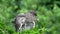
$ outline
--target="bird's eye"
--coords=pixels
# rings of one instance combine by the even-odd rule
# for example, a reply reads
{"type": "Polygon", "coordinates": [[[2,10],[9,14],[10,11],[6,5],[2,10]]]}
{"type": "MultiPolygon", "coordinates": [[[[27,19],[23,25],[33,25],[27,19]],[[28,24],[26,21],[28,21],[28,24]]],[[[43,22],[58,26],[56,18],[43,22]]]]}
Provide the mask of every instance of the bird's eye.
{"type": "Polygon", "coordinates": [[[36,15],[38,14],[34,13],[35,16],[38,16],[36,15]]]}

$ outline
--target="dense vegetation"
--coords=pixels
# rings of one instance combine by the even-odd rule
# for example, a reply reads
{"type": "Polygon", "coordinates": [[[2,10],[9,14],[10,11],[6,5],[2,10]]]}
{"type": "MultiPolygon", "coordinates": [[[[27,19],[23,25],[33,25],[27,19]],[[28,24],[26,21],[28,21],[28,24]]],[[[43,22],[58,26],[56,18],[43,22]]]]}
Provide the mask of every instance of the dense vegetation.
{"type": "Polygon", "coordinates": [[[37,16],[39,19],[39,21],[36,21],[36,27],[31,30],[25,31],[20,34],[59,34],[60,32],[60,0],[0,0],[0,34],[19,34],[15,32],[15,29],[13,24],[12,21],[14,17],[23,12],[26,13],[24,12],[28,12],[28,10],[35,10],[37,14],[37,16]]]}

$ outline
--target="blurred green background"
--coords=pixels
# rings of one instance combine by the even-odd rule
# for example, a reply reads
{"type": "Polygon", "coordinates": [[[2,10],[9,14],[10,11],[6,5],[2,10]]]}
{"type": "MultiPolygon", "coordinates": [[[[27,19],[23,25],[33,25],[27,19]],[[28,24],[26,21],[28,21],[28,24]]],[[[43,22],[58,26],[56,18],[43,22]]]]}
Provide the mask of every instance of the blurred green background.
{"type": "Polygon", "coordinates": [[[14,26],[12,22],[13,18],[19,14],[24,12],[24,13],[29,11],[27,10],[35,10],[37,14],[37,16],[39,19],[39,21],[36,21],[36,27],[32,29],[27,31],[27,30],[21,33],[22,34],[60,34],[60,0],[0,0],[0,34],[18,34],[20,33],[16,33],[15,30],[14,26]]]}

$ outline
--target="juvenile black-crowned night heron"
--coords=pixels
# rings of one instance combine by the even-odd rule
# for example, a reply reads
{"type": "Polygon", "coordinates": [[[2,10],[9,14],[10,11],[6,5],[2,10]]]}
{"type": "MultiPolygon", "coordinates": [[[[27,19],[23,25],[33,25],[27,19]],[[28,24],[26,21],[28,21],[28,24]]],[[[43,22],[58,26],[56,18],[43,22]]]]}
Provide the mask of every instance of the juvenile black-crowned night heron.
{"type": "Polygon", "coordinates": [[[35,11],[31,10],[30,11],[26,13],[22,13],[15,17],[17,18],[14,19],[14,23],[16,31],[16,32],[26,29],[27,30],[31,29],[35,27],[35,23],[34,20],[36,19],[36,15],[37,16],[35,11]]]}

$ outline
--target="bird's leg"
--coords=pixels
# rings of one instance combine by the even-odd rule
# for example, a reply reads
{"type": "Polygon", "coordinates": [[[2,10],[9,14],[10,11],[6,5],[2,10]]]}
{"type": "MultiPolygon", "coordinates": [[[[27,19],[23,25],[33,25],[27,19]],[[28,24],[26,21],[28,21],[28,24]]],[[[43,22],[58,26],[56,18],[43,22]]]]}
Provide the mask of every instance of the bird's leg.
{"type": "Polygon", "coordinates": [[[26,22],[25,24],[25,30],[26,28],[26,22]]]}
{"type": "Polygon", "coordinates": [[[35,22],[33,20],[33,29],[35,26],[35,22]]]}
{"type": "Polygon", "coordinates": [[[22,25],[21,23],[19,30],[23,29],[22,28],[23,23],[22,25]]]}

